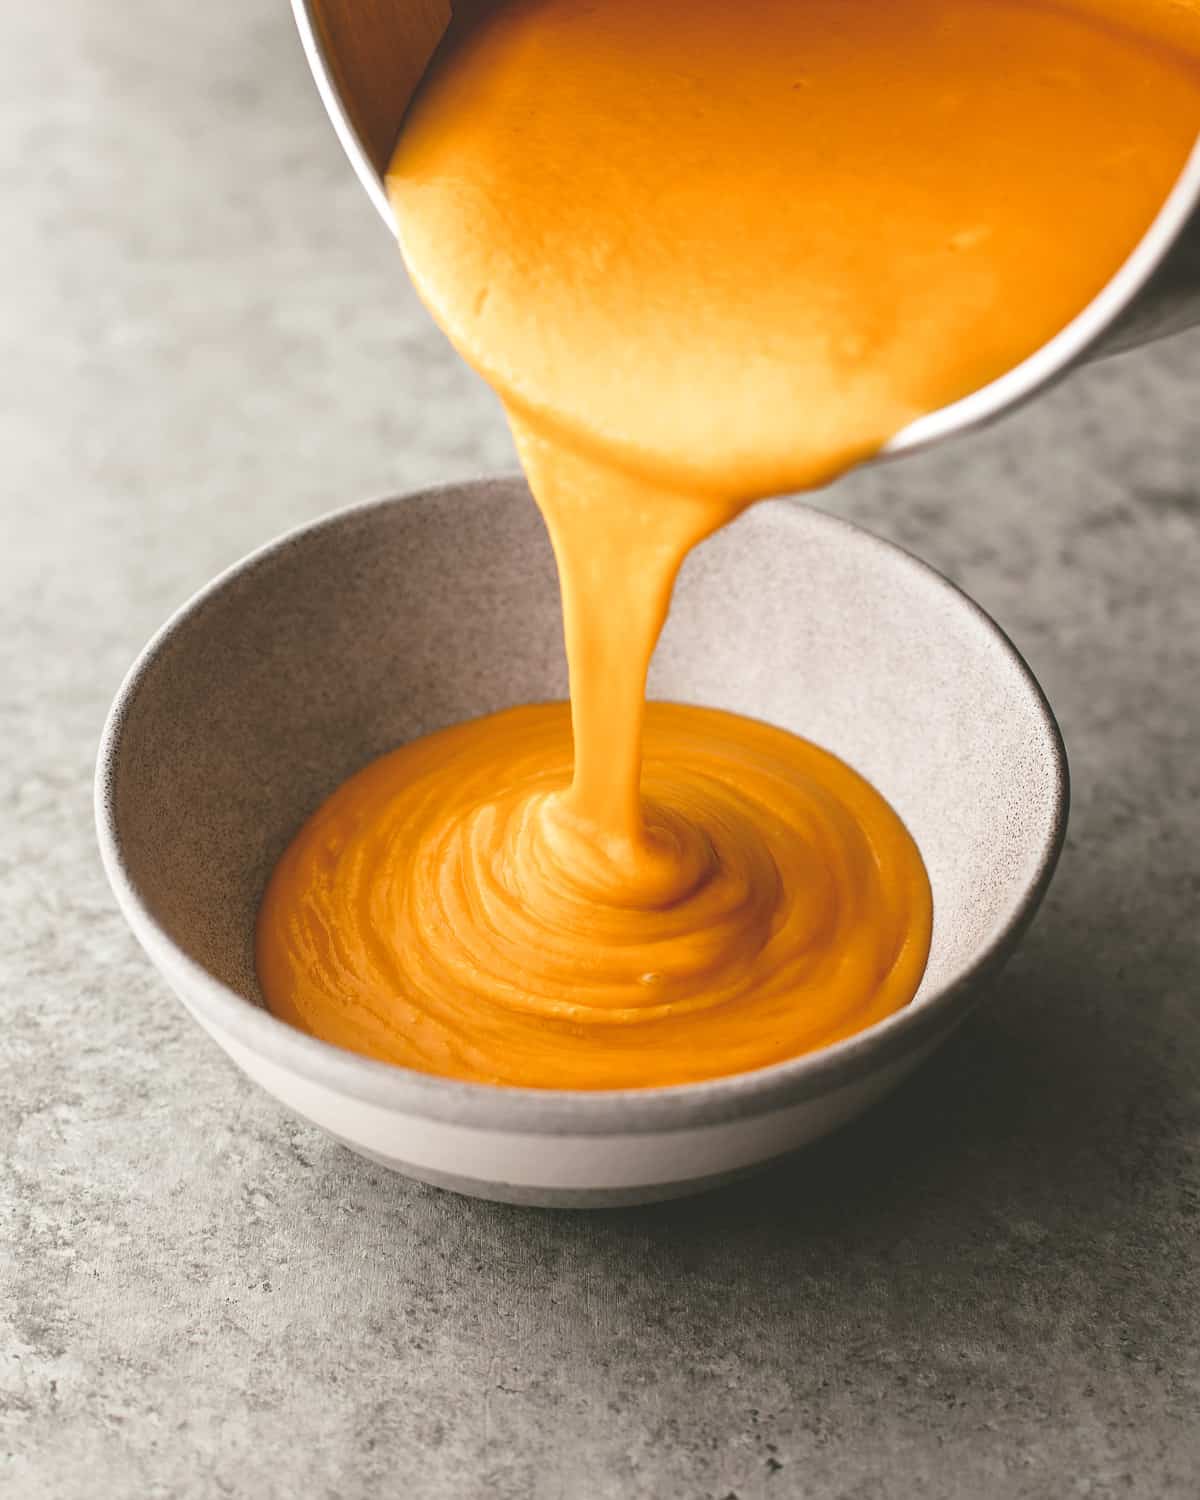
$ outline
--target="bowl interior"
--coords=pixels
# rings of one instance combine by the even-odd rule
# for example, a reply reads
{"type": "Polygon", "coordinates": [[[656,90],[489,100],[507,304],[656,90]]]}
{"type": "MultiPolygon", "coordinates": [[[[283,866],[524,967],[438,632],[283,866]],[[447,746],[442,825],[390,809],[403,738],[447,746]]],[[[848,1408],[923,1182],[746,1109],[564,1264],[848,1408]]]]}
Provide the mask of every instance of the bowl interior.
{"type": "MultiPolygon", "coordinates": [[[[353,770],[404,740],[513,703],[566,695],[554,561],[539,517],[521,481],[501,479],[346,511],[267,549],[211,586],[165,628],[135,669],[108,740],[112,829],[129,881],[174,945],[247,1000],[262,1004],[253,964],[253,927],[259,899],[272,865],[306,816],[353,770]]],[[[1037,686],[993,624],[937,575],[888,545],[824,513],[781,500],[754,508],[689,559],[651,675],[652,695],[707,703],[769,720],[828,747],[870,779],[903,816],[925,858],[934,893],[934,942],[918,1001],[953,982],[1012,921],[1054,851],[1062,797],[1060,741],[1037,686]]]]}

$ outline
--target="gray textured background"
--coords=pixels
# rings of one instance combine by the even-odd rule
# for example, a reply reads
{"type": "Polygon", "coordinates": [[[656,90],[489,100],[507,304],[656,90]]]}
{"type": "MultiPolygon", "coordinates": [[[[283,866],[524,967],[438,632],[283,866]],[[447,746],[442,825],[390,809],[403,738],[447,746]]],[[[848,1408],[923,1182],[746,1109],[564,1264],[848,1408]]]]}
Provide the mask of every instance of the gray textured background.
{"type": "Polygon", "coordinates": [[[679,1206],[584,1218],[475,1204],[393,1179],[290,1120],[232,1071],[155,979],[114,910],[94,855],[89,785],[97,732],[120,675],[149,632],[214,571],[281,530],[350,500],[512,463],[498,409],[428,324],[324,123],[282,0],[59,0],[6,7],[0,60],[2,541],[0,545],[0,1490],[6,1497],[413,1496],[589,1497],[1194,1496],[1200,1488],[1200,1021],[1197,948],[1200,629],[1200,334],[1089,372],[991,433],[844,483],[820,501],[914,547],[979,596],[1025,651],[1060,714],[1076,778],[1072,833],[1048,906],[990,1007],[902,1093],[862,1124],[756,1184],[679,1206]]]}

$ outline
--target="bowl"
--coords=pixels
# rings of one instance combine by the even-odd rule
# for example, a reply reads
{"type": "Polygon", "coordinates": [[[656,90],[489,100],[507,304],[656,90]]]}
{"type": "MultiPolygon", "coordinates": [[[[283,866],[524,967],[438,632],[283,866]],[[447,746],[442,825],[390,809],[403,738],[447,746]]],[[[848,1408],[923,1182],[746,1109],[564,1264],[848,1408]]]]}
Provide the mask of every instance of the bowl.
{"type": "Polygon", "coordinates": [[[899,812],[921,848],[933,888],[934,922],[928,969],[910,1006],[842,1043],[765,1069],[690,1085],[596,1092],[513,1089],[428,1076],[350,1053],[304,1034],[265,1011],[254,968],[254,919],[268,875],[300,824],[342,780],[370,759],[417,735],[515,703],[566,695],[556,574],[544,527],[522,481],[506,477],[353,507],[287,535],[231,568],[181,609],[147,645],[118,692],[100,744],[95,800],[101,853],[118,903],[149,957],[198,1022],[248,1075],[286,1106],[356,1151],[414,1178],[493,1200],[591,1207],[675,1197],[718,1184],[800,1147],[857,1115],[908,1075],[962,1020],[1033,915],[1050,879],[1066,829],[1068,773],[1060,732],[1039,686],[1001,629],[953,585],[915,558],[845,521],[791,500],[757,505],[688,559],[650,677],[651,695],[709,704],[771,721],[831,749],[871,781],[899,812]]]}

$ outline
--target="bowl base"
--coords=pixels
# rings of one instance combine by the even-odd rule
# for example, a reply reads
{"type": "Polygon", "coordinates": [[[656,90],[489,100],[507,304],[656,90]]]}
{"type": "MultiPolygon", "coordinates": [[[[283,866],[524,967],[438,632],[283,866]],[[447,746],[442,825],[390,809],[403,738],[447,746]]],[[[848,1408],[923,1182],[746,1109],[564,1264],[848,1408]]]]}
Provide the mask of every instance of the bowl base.
{"type": "Polygon", "coordinates": [[[764,1172],[798,1153],[803,1147],[791,1149],[770,1158],[719,1173],[677,1181],[622,1188],[567,1189],[488,1181],[423,1168],[371,1151],[331,1131],[326,1132],[341,1145],[355,1154],[411,1180],[471,1198],[528,1207],[571,1209],[607,1209],[640,1206],[698,1195],[764,1172]]]}

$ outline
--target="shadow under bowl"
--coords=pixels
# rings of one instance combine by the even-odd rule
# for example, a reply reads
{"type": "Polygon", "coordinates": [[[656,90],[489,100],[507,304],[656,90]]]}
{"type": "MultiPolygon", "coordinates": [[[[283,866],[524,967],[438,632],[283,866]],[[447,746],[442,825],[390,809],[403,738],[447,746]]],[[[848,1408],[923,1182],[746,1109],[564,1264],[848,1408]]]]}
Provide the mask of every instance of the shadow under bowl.
{"type": "Polygon", "coordinates": [[[960,1022],[1032,916],[1052,875],[1068,817],[1067,764],[1057,724],[1034,678],[1000,629],[963,594],[920,561],[851,524],[790,500],[760,504],[702,546],[686,563],[650,677],[650,695],[716,706],[776,723],[833,751],[875,785],[903,818],[921,850],[933,888],[934,928],[928,967],[912,1005],[841,1044],[752,1073],[660,1089],[582,1092],[511,1089],[427,1076],[355,1055],[302,1033],[266,1012],[254,968],[254,924],[272,866],[304,820],[339,783],[369,760],[418,735],[516,703],[566,696],[557,582],[547,536],[522,480],[497,478],[351,508],[286,536],[230,569],[180,610],[147,646],[120,689],[103,734],[95,803],[102,856],[117,899],[138,940],[191,1013],[247,1074],[290,1108],[359,1152],[415,1178],[495,1200],[582,1206],[649,1201],[697,1191],[759,1166],[847,1122],[899,1082],[960,1022]]]}

